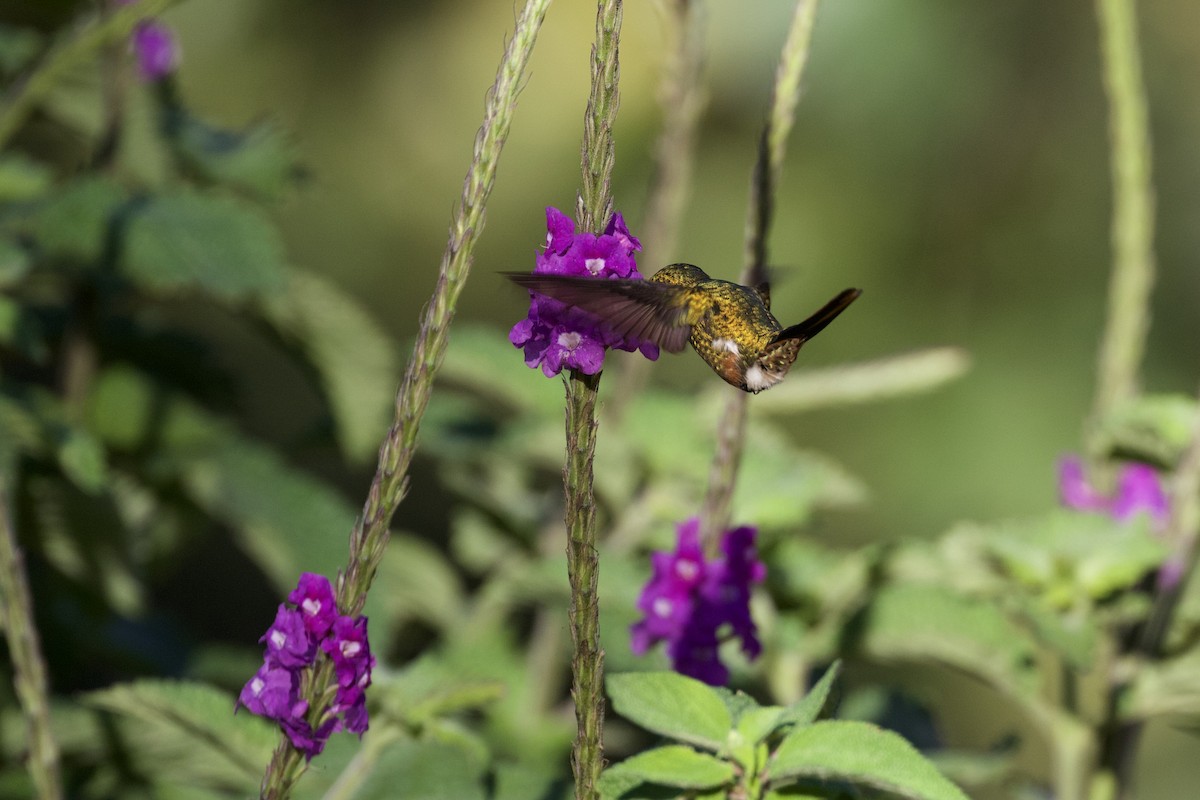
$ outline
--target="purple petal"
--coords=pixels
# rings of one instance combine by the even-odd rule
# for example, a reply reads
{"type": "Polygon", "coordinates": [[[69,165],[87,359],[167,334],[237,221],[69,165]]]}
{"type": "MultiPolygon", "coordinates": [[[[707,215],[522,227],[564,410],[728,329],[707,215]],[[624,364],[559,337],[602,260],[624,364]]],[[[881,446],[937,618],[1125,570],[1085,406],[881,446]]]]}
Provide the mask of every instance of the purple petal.
{"type": "Polygon", "coordinates": [[[1116,496],[1112,504],[1112,513],[1114,518],[1121,521],[1128,520],[1140,512],[1148,512],[1154,520],[1157,528],[1161,530],[1166,525],[1170,512],[1168,499],[1156,471],[1148,465],[1139,463],[1132,463],[1125,466],[1119,475],[1116,496]]]}
{"type": "Polygon", "coordinates": [[[298,673],[281,667],[264,664],[243,688],[239,696],[238,705],[257,715],[273,719],[282,719],[290,716],[293,708],[298,701],[298,673]]]}
{"type": "Polygon", "coordinates": [[[131,46],[136,55],[140,74],[143,80],[150,82],[156,81],[171,73],[177,66],[180,54],[179,46],[171,29],[162,23],[151,20],[139,24],[132,35],[131,46]]]}
{"type": "Polygon", "coordinates": [[[303,615],[300,611],[289,609],[286,605],[280,604],[275,621],[259,641],[266,643],[266,662],[293,669],[311,664],[316,654],[315,640],[310,638],[303,615]]]}
{"type": "Polygon", "coordinates": [[[553,207],[546,207],[546,223],[548,234],[548,249],[557,252],[561,252],[565,250],[571,245],[575,227],[573,220],[561,211],[553,207]]]}
{"type": "Polygon", "coordinates": [[[1109,509],[1109,500],[1093,488],[1085,476],[1082,460],[1071,455],[1060,460],[1059,469],[1059,490],[1062,503],[1068,507],[1080,510],[1105,511],[1109,509]]]}
{"type": "Polygon", "coordinates": [[[330,581],[325,576],[304,572],[300,577],[297,588],[288,595],[289,602],[295,604],[302,615],[306,629],[316,639],[322,638],[329,630],[337,616],[336,602],[330,581]]]}

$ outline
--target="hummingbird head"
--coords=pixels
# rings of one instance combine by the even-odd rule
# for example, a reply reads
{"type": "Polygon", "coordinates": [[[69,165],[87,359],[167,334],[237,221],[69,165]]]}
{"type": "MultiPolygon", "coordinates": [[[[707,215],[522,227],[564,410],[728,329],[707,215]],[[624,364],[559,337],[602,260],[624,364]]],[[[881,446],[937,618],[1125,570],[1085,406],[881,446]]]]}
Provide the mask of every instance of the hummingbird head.
{"type": "Polygon", "coordinates": [[[653,282],[689,288],[709,279],[708,275],[698,267],[688,264],[678,263],[669,265],[661,269],[649,279],[653,282]]]}

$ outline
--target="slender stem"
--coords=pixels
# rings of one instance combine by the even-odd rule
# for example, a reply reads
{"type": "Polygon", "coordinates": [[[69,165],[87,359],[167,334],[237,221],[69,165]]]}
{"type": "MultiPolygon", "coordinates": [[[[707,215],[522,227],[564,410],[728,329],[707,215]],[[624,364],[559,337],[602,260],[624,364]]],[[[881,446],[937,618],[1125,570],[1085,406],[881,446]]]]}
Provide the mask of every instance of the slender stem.
{"type": "Polygon", "coordinates": [[[37,630],[34,623],[31,596],[12,523],[8,486],[0,486],[0,623],[3,627],[12,663],[15,691],[25,719],[28,744],[28,766],[38,797],[44,800],[57,800],[63,796],[60,774],[59,751],[51,729],[48,699],[48,683],[37,630]]]}
{"type": "Polygon", "coordinates": [[[1136,393],[1139,369],[1149,324],[1149,299],[1156,271],[1153,250],[1154,208],[1147,106],[1141,70],[1134,0],[1096,0],[1101,42],[1103,78],[1109,105],[1109,125],[1113,202],[1111,229],[1113,268],[1110,280],[1107,323],[1099,354],[1097,387],[1089,433],[1089,449],[1096,458],[1103,446],[1100,435],[1105,417],[1136,393]]]}
{"type": "MultiPolygon", "coordinates": [[[[745,231],[744,262],[740,282],[746,285],[757,285],[766,281],[766,256],[767,238],[772,216],[774,192],[781,174],[787,139],[792,127],[804,70],[807,63],[818,0],[798,0],[776,73],[768,116],[761,135],[757,160],[754,168],[745,231]]],[[[708,552],[715,552],[719,535],[729,524],[733,493],[744,441],[747,416],[748,393],[731,389],[725,410],[720,419],[716,452],[710,471],[701,522],[701,537],[708,552]]]]}
{"type": "Polygon", "coordinates": [[[0,148],[3,148],[37,105],[53,90],[60,80],[106,45],[119,42],[127,38],[139,22],[162,13],[179,0],[142,0],[112,12],[93,16],[60,44],[51,49],[32,72],[11,88],[0,109],[0,148]]]}
{"type": "MultiPolygon", "coordinates": [[[[409,467],[416,447],[420,423],[448,343],[449,328],[472,263],[473,249],[484,228],[486,204],[494,184],[499,159],[509,132],[528,62],[550,0],[527,0],[486,99],[484,119],[474,143],[472,162],[467,172],[460,201],[453,218],[433,294],[424,309],[419,333],[396,398],[395,417],[380,449],[378,464],[362,513],[351,532],[349,563],[338,579],[338,606],[347,616],[360,614],[389,537],[389,524],[407,489],[409,467]]],[[[262,796],[272,798],[286,797],[298,775],[301,756],[284,738],[277,749],[263,778],[262,796]]],[[[323,686],[314,681],[306,696],[317,718],[324,711],[324,704],[315,701],[323,686]]]]}
{"type": "MultiPolygon", "coordinates": [[[[593,800],[599,796],[597,783],[603,766],[603,651],[600,645],[597,589],[599,568],[593,483],[593,463],[596,440],[596,406],[600,374],[587,376],[574,369],[566,379],[566,461],[564,472],[566,511],[568,573],[571,590],[570,623],[573,647],[571,692],[577,720],[577,732],[572,752],[572,766],[577,800],[593,800]]],[[[621,0],[598,0],[595,38],[591,60],[591,87],[586,110],[582,146],[582,181],[577,203],[577,219],[582,230],[599,234],[613,213],[611,178],[616,153],[612,130],[619,104],[619,40],[623,9],[621,0]]]]}
{"type": "MultiPolygon", "coordinates": [[[[699,0],[669,0],[668,11],[666,55],[659,92],[663,123],[654,151],[654,171],[651,179],[646,212],[639,232],[645,247],[641,260],[649,269],[642,268],[647,276],[660,266],[676,260],[678,235],[691,181],[697,127],[705,102],[701,79],[704,58],[702,17],[699,0]]],[[[645,381],[651,362],[642,358],[621,359],[617,380],[620,389],[614,392],[604,408],[609,419],[617,420],[645,381]]]]}

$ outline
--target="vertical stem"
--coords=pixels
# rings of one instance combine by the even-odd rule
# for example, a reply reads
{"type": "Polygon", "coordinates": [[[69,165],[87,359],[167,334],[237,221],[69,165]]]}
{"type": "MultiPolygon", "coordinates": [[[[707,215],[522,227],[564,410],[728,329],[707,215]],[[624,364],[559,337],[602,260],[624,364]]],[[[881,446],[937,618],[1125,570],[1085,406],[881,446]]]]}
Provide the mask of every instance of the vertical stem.
{"type": "Polygon", "coordinates": [[[1089,433],[1089,449],[1094,458],[1102,446],[1099,437],[1104,418],[1117,406],[1134,395],[1149,322],[1148,304],[1155,271],[1153,248],[1154,196],[1151,181],[1151,158],[1146,97],[1141,72],[1134,0],[1095,0],[1100,32],[1103,78],[1109,105],[1109,126],[1113,203],[1111,230],[1113,265],[1109,290],[1107,323],[1099,354],[1097,387],[1089,433]]]}
{"type": "Polygon", "coordinates": [[[62,797],[58,748],[51,730],[46,672],[38,635],[33,619],[32,602],[20,552],[12,525],[8,486],[0,486],[0,623],[3,627],[13,667],[15,691],[26,721],[28,748],[28,766],[38,797],[44,800],[57,800],[62,797]]]}
{"type": "MultiPolygon", "coordinates": [[[[576,713],[577,731],[572,753],[576,800],[593,800],[599,797],[597,785],[603,764],[602,734],[604,711],[602,687],[604,654],[599,641],[599,610],[597,594],[599,563],[596,541],[593,463],[596,440],[596,403],[600,374],[587,376],[574,369],[566,380],[566,464],[564,470],[566,509],[568,572],[571,589],[570,622],[573,646],[571,691],[576,713]]],[[[622,17],[622,0],[598,0],[595,37],[591,61],[591,84],[581,147],[582,181],[577,203],[577,217],[581,230],[599,234],[613,213],[611,181],[616,149],[612,131],[619,103],[619,68],[618,47],[622,17]]]]}
{"type": "MultiPolygon", "coordinates": [[[[339,577],[337,589],[339,609],[348,616],[360,614],[389,537],[389,523],[406,492],[409,468],[416,448],[420,422],[431,395],[434,378],[443,360],[457,301],[469,274],[475,245],[484,229],[486,204],[494,185],[499,159],[509,132],[530,56],[551,0],[527,0],[502,59],[493,85],[486,96],[484,121],[475,138],[472,162],[467,172],[460,201],[451,222],[450,232],[432,295],[423,311],[420,329],[396,398],[394,420],[380,449],[378,463],[361,516],[351,532],[349,561],[346,569],[339,577]]],[[[261,792],[265,798],[286,798],[300,773],[301,755],[283,738],[264,774],[261,792]]],[[[321,697],[331,671],[323,660],[311,674],[305,697],[310,704],[312,718],[319,719],[328,705],[321,697]]]]}
{"type": "MultiPolygon", "coordinates": [[[[761,136],[757,159],[753,173],[745,230],[744,262],[740,282],[746,285],[758,285],[766,280],[766,243],[772,214],[774,193],[781,173],[787,139],[792,127],[804,70],[807,63],[818,0],[798,0],[776,73],[768,116],[761,136]]],[[[716,453],[709,473],[708,486],[701,518],[701,538],[707,551],[715,552],[719,535],[729,525],[732,499],[744,441],[747,417],[748,393],[730,389],[729,398],[719,423],[716,453]]]]}

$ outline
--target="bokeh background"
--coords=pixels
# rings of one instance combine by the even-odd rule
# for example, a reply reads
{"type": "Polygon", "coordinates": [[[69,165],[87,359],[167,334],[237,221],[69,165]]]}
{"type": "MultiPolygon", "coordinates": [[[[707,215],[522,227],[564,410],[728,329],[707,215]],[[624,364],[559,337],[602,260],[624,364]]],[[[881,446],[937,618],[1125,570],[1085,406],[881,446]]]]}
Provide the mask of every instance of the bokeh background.
{"type": "MultiPolygon", "coordinates": [[[[791,139],[769,251],[778,276],[773,305],[785,320],[797,320],[846,285],[866,290],[852,311],[805,351],[800,367],[829,365],[944,344],[965,347],[973,363],[967,376],[934,393],[900,401],[806,414],[789,423],[798,440],[837,458],[871,487],[869,503],[815,519],[815,531],[833,544],[934,536],[962,518],[988,520],[1037,512],[1055,504],[1055,460],[1078,447],[1090,401],[1110,263],[1106,113],[1093,8],[1084,0],[986,2],[833,0],[820,9],[796,128],[791,139]]],[[[292,262],[329,277],[355,295],[399,342],[410,341],[433,281],[489,84],[516,11],[511,3],[492,0],[189,0],[167,14],[183,45],[180,91],[198,114],[234,128],[269,116],[291,131],[308,174],[300,189],[276,209],[292,262]]],[[[544,236],[544,206],[573,207],[593,16],[590,3],[556,3],[540,36],[457,320],[491,325],[499,338],[525,312],[524,297],[494,273],[529,267],[544,236]]],[[[1156,248],[1160,267],[1144,375],[1153,390],[1193,393],[1197,382],[1200,225],[1200,3],[1152,0],[1139,4],[1158,203],[1156,248]]],[[[792,2],[764,0],[753,3],[707,3],[706,95],[693,178],[676,257],[733,279],[740,268],[744,211],[758,131],[792,2]]],[[[647,200],[653,143],[662,116],[656,93],[664,54],[664,14],[656,2],[626,4],[614,196],[636,235],[647,200]]],[[[283,443],[309,428],[320,407],[310,383],[224,314],[196,320],[223,340],[253,434],[283,443]]],[[[1144,750],[1148,797],[1176,797],[1178,762],[1196,755],[1195,739],[1156,729],[1144,750]]],[[[705,387],[714,377],[697,358],[665,357],[652,369],[652,382],[677,388],[705,387]]],[[[8,2],[0,6],[8,19],[48,22],[72,4],[8,2]]],[[[397,524],[413,530],[434,514],[418,490],[404,504],[397,524]]],[[[357,499],[370,474],[325,474],[357,499]]],[[[969,729],[973,709],[964,708],[956,727],[969,729]]],[[[319,474],[336,467],[316,462],[305,465],[319,474]]]]}

